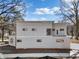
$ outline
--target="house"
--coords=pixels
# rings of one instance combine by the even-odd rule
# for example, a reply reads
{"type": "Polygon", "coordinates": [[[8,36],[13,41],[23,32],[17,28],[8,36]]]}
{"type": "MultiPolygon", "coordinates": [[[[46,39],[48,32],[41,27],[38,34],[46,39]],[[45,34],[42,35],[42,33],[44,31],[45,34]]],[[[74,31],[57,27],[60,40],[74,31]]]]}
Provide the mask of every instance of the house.
{"type": "Polygon", "coordinates": [[[70,47],[69,44],[70,44],[69,39],[67,36],[67,28],[68,24],[64,23],[55,23],[51,21],[20,21],[16,22],[16,35],[13,36],[13,35],[9,37],[9,45],[15,46],[17,50],[18,49],[29,49],[33,48],[31,49],[35,48],[33,49],[37,48],[41,49],[45,48],[43,49],[48,48],[56,48],[60,49],[61,48],[65,49],[66,47],[66,49],[70,47]]]}
{"type": "MultiPolygon", "coordinates": [[[[34,58],[32,57],[36,58],[34,57],[38,58],[46,56],[55,57],[58,59],[61,59],[61,57],[66,57],[70,56],[70,38],[68,36],[68,32],[67,34],[68,30],[68,26],[71,24],[65,23],[55,23],[52,21],[17,21],[15,24],[15,29],[14,34],[10,35],[9,38],[9,47],[8,45],[5,52],[3,52],[4,57],[9,59],[10,58],[19,57],[28,58],[26,57],[30,58],[28,57],[34,58]],[[13,48],[11,47],[14,46],[13,48]]],[[[1,49],[4,50],[6,46],[1,49]]]]}

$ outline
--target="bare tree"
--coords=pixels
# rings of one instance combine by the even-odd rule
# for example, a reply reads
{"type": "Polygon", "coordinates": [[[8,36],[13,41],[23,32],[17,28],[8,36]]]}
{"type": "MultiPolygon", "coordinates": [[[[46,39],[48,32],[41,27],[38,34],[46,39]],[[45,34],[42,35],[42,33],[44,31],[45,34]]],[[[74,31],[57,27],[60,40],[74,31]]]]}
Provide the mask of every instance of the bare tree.
{"type": "Polygon", "coordinates": [[[5,29],[9,29],[9,24],[17,20],[21,20],[19,19],[23,20],[23,17],[22,17],[24,14],[24,5],[23,0],[0,0],[0,28],[2,31],[2,36],[1,34],[2,40],[3,42],[4,40],[4,35],[5,29]]]}
{"type": "Polygon", "coordinates": [[[76,38],[78,41],[79,29],[79,0],[69,0],[69,2],[66,1],[68,0],[60,0],[60,4],[61,2],[60,7],[60,8],[62,15],[64,19],[63,21],[70,21],[75,25],[76,31],[75,29],[76,34],[75,32],[76,38]]]}

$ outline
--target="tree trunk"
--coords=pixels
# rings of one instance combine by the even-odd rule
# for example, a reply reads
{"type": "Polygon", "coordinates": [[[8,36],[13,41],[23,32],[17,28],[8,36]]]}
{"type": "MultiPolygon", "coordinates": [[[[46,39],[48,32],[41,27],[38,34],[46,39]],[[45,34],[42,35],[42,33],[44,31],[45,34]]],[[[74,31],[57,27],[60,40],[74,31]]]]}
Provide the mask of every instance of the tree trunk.
{"type": "Polygon", "coordinates": [[[4,42],[4,27],[2,27],[2,42],[4,42]]]}
{"type": "Polygon", "coordinates": [[[78,8],[77,10],[78,7],[76,3],[75,6],[76,4],[74,11],[75,9],[75,14],[76,26],[76,38],[78,41],[78,8]]]}
{"type": "Polygon", "coordinates": [[[78,22],[76,25],[76,38],[78,41],[78,22]]]}

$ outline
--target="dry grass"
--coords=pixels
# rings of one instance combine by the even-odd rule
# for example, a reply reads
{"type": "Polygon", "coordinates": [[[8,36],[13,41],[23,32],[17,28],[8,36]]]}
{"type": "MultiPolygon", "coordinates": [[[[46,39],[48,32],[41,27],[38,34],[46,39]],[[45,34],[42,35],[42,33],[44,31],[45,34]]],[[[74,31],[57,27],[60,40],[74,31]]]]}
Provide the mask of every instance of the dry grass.
{"type": "Polygon", "coordinates": [[[72,42],[70,43],[79,43],[79,40],[73,39],[69,40],[72,42]]]}

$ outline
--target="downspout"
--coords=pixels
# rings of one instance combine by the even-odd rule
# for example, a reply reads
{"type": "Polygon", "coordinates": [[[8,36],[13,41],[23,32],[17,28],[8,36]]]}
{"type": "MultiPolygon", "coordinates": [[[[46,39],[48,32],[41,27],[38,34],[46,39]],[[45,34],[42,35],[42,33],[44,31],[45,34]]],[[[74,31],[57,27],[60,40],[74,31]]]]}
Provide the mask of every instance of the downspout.
{"type": "Polygon", "coordinates": [[[14,25],[15,29],[15,48],[17,44],[17,40],[16,35],[17,35],[16,30],[16,20],[14,25]]]}

